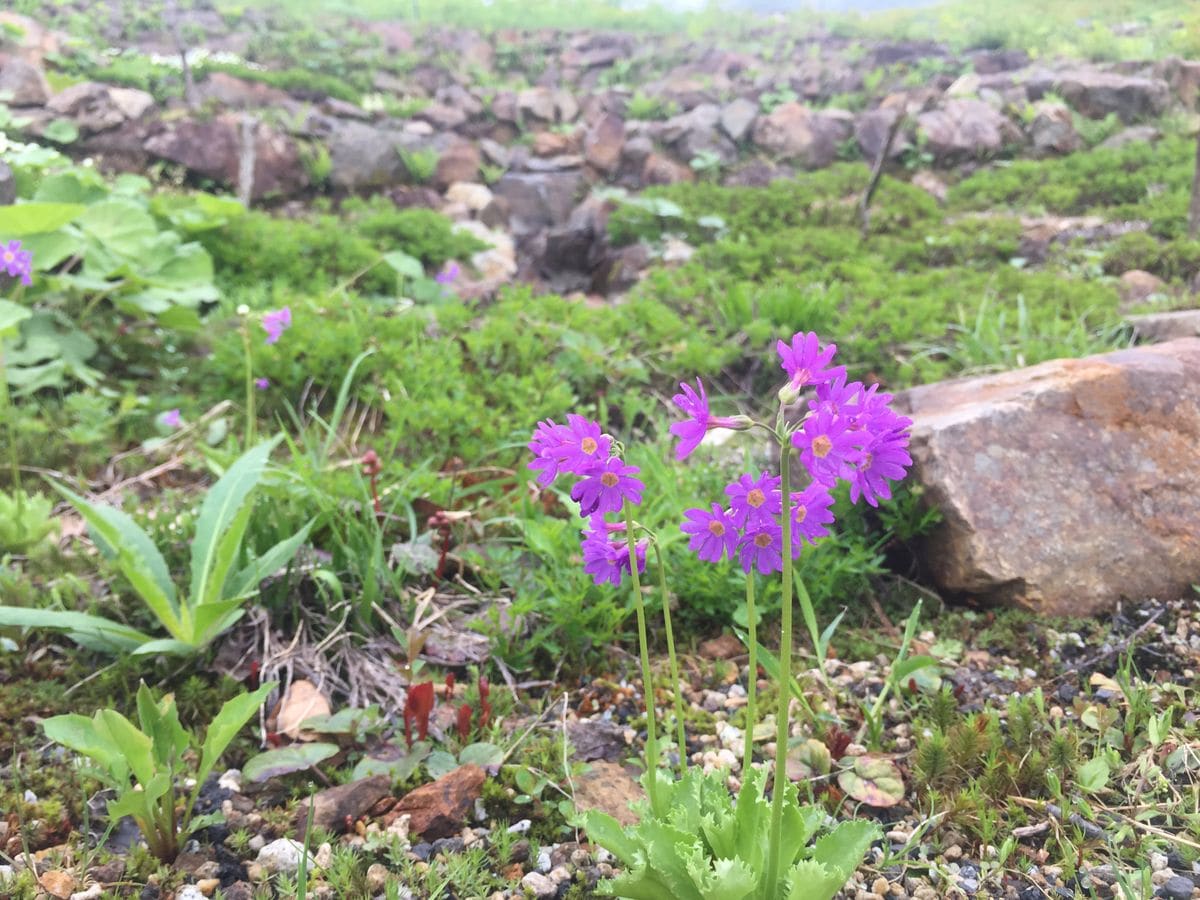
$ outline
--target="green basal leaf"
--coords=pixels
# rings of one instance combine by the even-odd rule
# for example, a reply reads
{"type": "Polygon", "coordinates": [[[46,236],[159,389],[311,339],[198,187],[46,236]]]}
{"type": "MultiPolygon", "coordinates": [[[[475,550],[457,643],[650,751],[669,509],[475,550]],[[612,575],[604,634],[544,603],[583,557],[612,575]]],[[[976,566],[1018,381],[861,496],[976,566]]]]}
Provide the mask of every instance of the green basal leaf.
{"type": "MultiPolygon", "coordinates": [[[[272,451],[281,438],[277,437],[249,450],[233,463],[206,495],[197,520],[192,548],[190,602],[193,606],[202,603],[209,595],[209,583],[215,580],[215,574],[222,565],[222,538],[237,520],[240,511],[259,481],[272,451]]],[[[225,571],[230,563],[224,560],[225,571]]]]}
{"type": "Polygon", "coordinates": [[[395,781],[407,780],[430,755],[430,745],[426,742],[416,742],[410,750],[400,745],[389,745],[377,750],[370,756],[364,756],[353,769],[352,780],[358,780],[378,774],[386,774],[395,781]]]}
{"type": "Polygon", "coordinates": [[[94,538],[104,551],[115,558],[120,569],[166,630],[177,639],[186,641],[187,636],[176,604],[174,586],[170,579],[165,561],[147,534],[124,512],[113,507],[91,503],[60,485],[53,486],[77,509],[91,528],[94,538]]]}
{"type": "Polygon", "coordinates": [[[0,606],[0,627],[43,628],[69,632],[73,639],[78,636],[100,641],[114,649],[131,650],[151,640],[149,636],[126,625],[97,616],[71,611],[0,606]]]}
{"type": "Polygon", "coordinates": [[[232,577],[227,587],[227,593],[234,596],[245,597],[256,593],[260,582],[290,562],[307,539],[315,519],[309,522],[296,534],[272,547],[232,577]]]}
{"type": "Polygon", "coordinates": [[[454,755],[444,750],[433,750],[426,759],[426,769],[431,778],[437,779],[449,773],[458,767],[458,761],[454,755]]]}
{"type": "Polygon", "coordinates": [[[244,694],[227,701],[208,727],[202,746],[201,758],[196,777],[198,785],[203,785],[221,755],[242,728],[255,714],[268,695],[276,688],[278,682],[271,682],[263,685],[253,693],[244,694]]]}
{"type": "Polygon", "coordinates": [[[111,787],[128,783],[129,767],[120,746],[113,741],[107,733],[100,733],[93,719],[77,714],[54,716],[42,722],[43,730],[48,738],[94,761],[111,787]]]}
{"type": "Polygon", "coordinates": [[[147,785],[160,772],[151,739],[120,713],[111,709],[103,709],[96,712],[94,718],[97,732],[120,747],[132,773],[140,784],[147,785]]]}

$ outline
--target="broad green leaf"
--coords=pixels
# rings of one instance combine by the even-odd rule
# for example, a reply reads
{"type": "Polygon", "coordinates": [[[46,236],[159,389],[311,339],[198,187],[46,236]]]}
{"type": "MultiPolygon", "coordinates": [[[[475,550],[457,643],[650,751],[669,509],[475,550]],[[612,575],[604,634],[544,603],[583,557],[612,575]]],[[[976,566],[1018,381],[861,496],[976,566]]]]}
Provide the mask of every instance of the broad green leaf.
{"type": "Polygon", "coordinates": [[[811,860],[802,860],[794,865],[786,877],[786,900],[831,900],[840,890],[846,879],[840,878],[819,863],[811,860]]]}
{"type": "Polygon", "coordinates": [[[142,204],[128,198],[111,198],[87,207],[78,217],[77,224],[89,236],[94,238],[109,253],[128,259],[144,260],[148,252],[152,253],[154,244],[160,235],[152,217],[142,204]]]}
{"type": "Polygon", "coordinates": [[[498,766],[502,764],[504,759],[504,751],[494,744],[486,742],[477,742],[464,747],[459,754],[459,763],[463,765],[474,764],[484,768],[491,766],[498,766]]]}
{"type": "Polygon", "coordinates": [[[136,727],[123,715],[113,709],[103,709],[96,712],[94,719],[98,733],[107,737],[120,748],[134,776],[140,784],[147,785],[158,773],[158,767],[154,753],[151,738],[136,727]]]}
{"type": "Polygon", "coordinates": [[[751,895],[757,887],[758,878],[755,873],[744,861],[736,859],[711,859],[702,844],[696,843],[692,854],[687,861],[688,871],[703,900],[743,900],[751,895]]]}
{"type": "Polygon", "coordinates": [[[77,125],[69,119],[55,119],[48,123],[42,130],[42,136],[53,143],[60,144],[69,144],[78,140],[80,132],[77,125]]]}
{"type": "Polygon", "coordinates": [[[65,227],[56,231],[29,235],[22,239],[23,248],[32,254],[34,272],[49,272],[76,253],[80,246],[81,236],[78,230],[72,227],[65,227]]]}
{"type": "Polygon", "coordinates": [[[426,769],[431,778],[437,779],[459,767],[458,760],[451,753],[439,749],[431,752],[426,760],[426,769]]]}
{"type": "Polygon", "coordinates": [[[382,255],[383,262],[400,275],[411,278],[424,278],[425,274],[423,266],[418,259],[402,251],[393,251],[382,255]]]}
{"type": "Polygon", "coordinates": [[[77,169],[47,175],[40,179],[32,199],[39,201],[88,205],[107,198],[110,192],[97,173],[89,171],[86,176],[83,170],[77,169]]]}
{"type": "Polygon", "coordinates": [[[410,750],[400,745],[389,745],[374,751],[372,756],[365,756],[356,764],[351,779],[358,780],[378,774],[386,774],[395,781],[407,780],[427,758],[431,748],[427,742],[416,742],[410,750]]]}
{"type": "Polygon", "coordinates": [[[128,766],[121,748],[106,735],[100,733],[92,719],[78,714],[53,716],[42,722],[43,730],[49,739],[91,759],[98,764],[112,787],[128,783],[128,766]]]}
{"type": "Polygon", "coordinates": [[[266,751],[247,760],[242,769],[243,776],[251,782],[262,782],[271,778],[306,770],[337,754],[339,748],[336,744],[315,742],[313,743],[299,743],[266,751]]]}
{"type": "Polygon", "coordinates": [[[189,636],[185,632],[176,606],[174,586],[170,579],[165,561],[147,534],[124,512],[114,507],[91,503],[60,485],[53,486],[78,510],[88,524],[101,548],[115,557],[122,572],[169,633],[178,639],[186,641],[189,636]]]}
{"type": "Polygon", "coordinates": [[[1102,790],[1107,786],[1110,774],[1110,769],[1107,762],[1102,757],[1097,757],[1079,766],[1076,775],[1076,784],[1083,791],[1087,793],[1096,793],[1102,790]]]}
{"type": "Polygon", "coordinates": [[[30,318],[32,314],[29,309],[7,300],[0,299],[0,337],[10,332],[15,333],[17,326],[23,321],[30,318]]]}
{"type": "Polygon", "coordinates": [[[236,574],[228,583],[226,593],[232,596],[243,597],[256,593],[260,582],[288,563],[307,539],[315,519],[309,522],[296,534],[276,544],[236,574]]]}
{"type": "Polygon", "coordinates": [[[82,204],[72,203],[40,202],[28,202],[4,206],[0,206],[0,233],[9,238],[22,238],[29,235],[55,231],[81,216],[88,208],[82,204]]]}
{"type": "Polygon", "coordinates": [[[813,848],[810,859],[821,864],[839,878],[838,886],[848,880],[863,860],[873,841],[880,837],[880,830],[874,822],[858,819],[838,823],[831,831],[817,840],[813,848]]]}
{"type": "Polygon", "coordinates": [[[101,639],[116,647],[127,649],[132,649],[150,640],[149,636],[124,624],[100,617],[72,611],[0,606],[0,627],[47,628],[101,639]]]}
{"type": "Polygon", "coordinates": [[[196,774],[197,784],[203,785],[221,755],[240,730],[255,714],[268,695],[276,688],[278,682],[271,682],[263,685],[255,692],[238,696],[226,702],[209,726],[204,739],[199,767],[196,774]]]}
{"type": "Polygon", "coordinates": [[[192,548],[190,597],[195,605],[208,595],[208,585],[217,566],[221,538],[235,521],[240,510],[257,484],[267,463],[270,454],[280,439],[276,437],[249,450],[236,460],[208,492],[199,512],[192,548]]]}

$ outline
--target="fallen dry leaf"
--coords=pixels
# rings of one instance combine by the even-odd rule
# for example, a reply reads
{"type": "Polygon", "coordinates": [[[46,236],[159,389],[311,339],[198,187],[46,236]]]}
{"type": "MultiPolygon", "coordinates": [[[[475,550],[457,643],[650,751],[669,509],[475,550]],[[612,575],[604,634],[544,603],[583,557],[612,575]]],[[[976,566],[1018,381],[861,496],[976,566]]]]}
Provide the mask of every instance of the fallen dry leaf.
{"type": "Polygon", "coordinates": [[[331,715],[332,711],[329,701],[323,696],[317,687],[308,680],[298,679],[292,683],[276,713],[276,732],[286,735],[294,740],[312,741],[316,739],[317,735],[302,730],[301,726],[304,721],[314,717],[331,715]]]}

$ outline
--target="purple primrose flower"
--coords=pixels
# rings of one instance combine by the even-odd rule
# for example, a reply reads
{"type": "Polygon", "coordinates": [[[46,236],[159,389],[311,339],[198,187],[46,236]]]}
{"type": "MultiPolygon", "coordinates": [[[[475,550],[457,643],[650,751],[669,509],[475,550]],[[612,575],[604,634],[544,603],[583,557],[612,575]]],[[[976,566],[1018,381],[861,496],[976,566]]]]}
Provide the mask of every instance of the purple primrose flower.
{"type": "Polygon", "coordinates": [[[721,508],[719,504],[712,503],[711,512],[698,508],[689,509],[685,513],[685,520],[680,529],[691,536],[688,547],[697,553],[701,560],[716,563],[726,554],[730,559],[734,557],[740,535],[737,527],[728,511],[721,508]]]}
{"type": "Polygon", "coordinates": [[[748,527],[756,523],[767,522],[777,522],[782,508],[782,499],[780,491],[781,479],[763,471],[756,480],[749,474],[744,474],[735,482],[727,486],[725,491],[730,500],[730,518],[740,527],[748,527]]]}
{"type": "Polygon", "coordinates": [[[579,503],[581,516],[620,511],[624,503],[640,504],[644,487],[643,482],[633,476],[640,471],[638,467],[625,465],[617,456],[595,462],[583,475],[582,479],[572,487],[571,498],[579,503]]]}
{"type": "Polygon", "coordinates": [[[817,385],[845,375],[845,368],[840,366],[829,368],[836,351],[836,344],[829,344],[824,349],[820,348],[818,337],[814,332],[794,334],[790,345],[781,340],[777,344],[777,350],[781,359],[781,365],[789,377],[789,386],[797,390],[809,385],[817,385]]]}
{"type": "Polygon", "coordinates": [[[176,408],[166,411],[159,415],[158,420],[159,424],[166,428],[177,429],[182,425],[181,409],[176,408]]]}
{"type": "Polygon", "coordinates": [[[0,243],[0,270],[12,277],[19,277],[22,284],[27,286],[32,283],[31,273],[32,269],[32,253],[21,249],[22,245],[20,240],[12,240],[6,245],[0,243]]]}
{"type": "Polygon", "coordinates": [[[672,398],[675,405],[690,418],[686,421],[672,424],[668,430],[680,440],[676,452],[676,460],[682,460],[697,448],[708,431],[717,428],[743,429],[750,423],[745,417],[715,417],[711,415],[707,397],[702,383],[698,377],[696,380],[697,390],[693,390],[687,383],[680,383],[681,392],[672,398]]]}
{"type": "Polygon", "coordinates": [[[782,571],[782,530],[778,524],[768,521],[759,521],[748,527],[739,545],[739,560],[744,571],[748,574],[755,568],[762,574],[766,575],[775,572],[782,571]]]}
{"type": "Polygon", "coordinates": [[[262,326],[267,333],[266,344],[270,345],[276,343],[282,335],[292,325],[292,318],[290,307],[285,306],[278,310],[266,312],[262,318],[262,326]]]}

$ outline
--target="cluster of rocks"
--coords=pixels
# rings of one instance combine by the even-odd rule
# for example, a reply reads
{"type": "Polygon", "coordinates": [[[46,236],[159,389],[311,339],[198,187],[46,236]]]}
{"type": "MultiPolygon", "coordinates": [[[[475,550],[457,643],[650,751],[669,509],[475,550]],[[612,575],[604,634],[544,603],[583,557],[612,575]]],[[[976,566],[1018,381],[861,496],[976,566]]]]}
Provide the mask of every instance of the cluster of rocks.
{"type": "MultiPolygon", "coordinates": [[[[765,36],[733,51],[712,43],[687,43],[665,54],[658,39],[618,33],[476,33],[460,30],[414,34],[398,23],[355,23],[387,53],[411,60],[402,72],[379,69],[374,74],[375,95],[413,110],[403,117],[386,113],[387,103],[353,103],[300,89],[292,93],[213,70],[198,80],[189,102],[107,84],[84,82],[51,92],[45,76],[46,57],[66,50],[64,37],[28,18],[0,13],[13,36],[0,49],[0,91],[33,138],[52,139],[70,122],[68,152],[94,158],[106,169],[141,172],[156,162],[180,166],[191,178],[238,189],[250,199],[298,197],[316,188],[345,192],[396,192],[401,202],[445,206],[454,216],[515,237],[529,275],[576,273],[575,282],[553,286],[604,291],[618,278],[596,248],[604,211],[583,201],[593,185],[609,184],[631,189],[696,179],[699,168],[734,184],[761,184],[849,156],[876,159],[897,119],[903,119],[889,152],[898,157],[917,149],[941,166],[1008,153],[1066,153],[1082,147],[1074,116],[1115,116],[1128,125],[1162,114],[1172,103],[1195,104],[1200,63],[1178,60],[1142,65],[1033,64],[1022,51],[977,51],[958,57],[937,42],[863,43],[821,35],[786,45],[765,36]],[[847,94],[858,94],[867,107],[854,113],[835,104],[847,94]],[[413,190],[414,168],[429,184],[413,190]],[[931,71],[916,84],[905,73],[931,71]]],[[[197,24],[211,47],[245,51],[236,25],[214,15],[197,24]]],[[[164,49],[160,35],[135,44],[139,52],[164,49]]],[[[1144,130],[1121,139],[1145,139],[1144,130]]]]}

